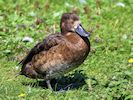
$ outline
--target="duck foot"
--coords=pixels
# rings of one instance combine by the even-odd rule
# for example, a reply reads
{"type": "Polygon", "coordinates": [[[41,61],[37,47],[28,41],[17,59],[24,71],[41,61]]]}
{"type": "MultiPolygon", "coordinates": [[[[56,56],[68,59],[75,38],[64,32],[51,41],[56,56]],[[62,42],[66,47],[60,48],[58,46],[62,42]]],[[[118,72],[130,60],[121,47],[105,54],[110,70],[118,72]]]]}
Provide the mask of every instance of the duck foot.
{"type": "Polygon", "coordinates": [[[73,83],[72,83],[68,85],[63,88],[60,89],[59,92],[65,92],[71,88],[72,85],[73,87],[73,83]]]}
{"type": "Polygon", "coordinates": [[[46,80],[47,85],[50,90],[53,91],[53,89],[50,83],[50,80],[46,80]]]}

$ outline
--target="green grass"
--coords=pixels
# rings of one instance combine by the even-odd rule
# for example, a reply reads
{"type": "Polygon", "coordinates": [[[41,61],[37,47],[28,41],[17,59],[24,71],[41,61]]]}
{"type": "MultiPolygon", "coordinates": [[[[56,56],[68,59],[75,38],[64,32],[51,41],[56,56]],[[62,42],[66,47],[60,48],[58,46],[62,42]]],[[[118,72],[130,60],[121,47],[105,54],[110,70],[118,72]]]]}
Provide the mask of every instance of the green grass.
{"type": "MultiPolygon", "coordinates": [[[[36,1],[28,0],[0,0],[0,63],[0,100],[16,100],[20,99],[33,100],[92,100],[121,100],[125,99],[126,100],[133,99],[133,63],[128,62],[129,59],[133,58],[133,1],[131,0],[102,0],[96,3],[95,0],[87,0],[86,4],[82,4],[77,0],[60,0],[62,1],[48,0],[43,2],[43,0],[34,0],[36,1]],[[71,88],[67,91],[62,93],[52,92],[48,89],[41,86],[39,84],[36,80],[29,79],[23,76],[14,77],[20,69],[16,68],[17,64],[36,43],[44,38],[53,32],[59,32],[60,30],[59,26],[60,20],[62,13],[66,12],[70,12],[74,11],[80,16],[83,25],[87,31],[91,31],[92,34],[90,38],[91,46],[91,51],[88,57],[84,63],[79,67],[77,72],[81,70],[81,77],[86,76],[84,84],[77,88],[71,88]],[[22,41],[24,36],[28,36],[33,38],[34,42],[30,43],[26,43],[22,41]],[[44,21],[38,25],[34,24],[38,18],[44,21]],[[125,4],[125,7],[116,6],[117,2],[121,2],[125,4]],[[28,85],[24,85],[24,83],[28,85]]],[[[78,83],[80,83],[80,78],[78,81],[79,76],[74,77],[75,70],[66,75],[67,78],[60,80],[61,84],[66,84],[70,80],[74,80],[78,83]]]]}

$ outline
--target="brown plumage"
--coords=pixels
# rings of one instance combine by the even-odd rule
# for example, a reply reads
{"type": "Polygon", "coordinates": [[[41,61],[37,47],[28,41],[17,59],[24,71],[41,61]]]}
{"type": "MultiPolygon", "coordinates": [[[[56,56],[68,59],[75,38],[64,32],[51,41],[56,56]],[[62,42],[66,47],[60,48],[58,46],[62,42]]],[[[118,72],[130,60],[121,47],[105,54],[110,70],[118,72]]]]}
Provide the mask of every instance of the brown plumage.
{"type": "Polygon", "coordinates": [[[58,33],[50,35],[43,40],[43,41],[39,43],[34,47],[33,47],[29,53],[20,63],[22,64],[22,68],[20,74],[23,75],[24,75],[30,78],[34,78],[45,79],[49,88],[52,89],[49,80],[58,77],[71,70],[77,67],[81,64],[83,63],[83,62],[86,58],[90,50],[90,43],[87,37],[89,34],[89,33],[85,31],[81,25],[79,18],[76,14],[70,13],[66,13],[62,15],[60,26],[61,28],[61,33],[58,33]]]}

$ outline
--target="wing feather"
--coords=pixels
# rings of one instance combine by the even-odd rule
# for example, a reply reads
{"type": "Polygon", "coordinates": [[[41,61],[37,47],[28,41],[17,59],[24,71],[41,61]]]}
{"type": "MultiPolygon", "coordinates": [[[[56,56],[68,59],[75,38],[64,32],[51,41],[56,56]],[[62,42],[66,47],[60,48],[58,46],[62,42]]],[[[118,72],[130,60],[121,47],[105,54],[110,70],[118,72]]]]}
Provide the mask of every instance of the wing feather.
{"type": "Polygon", "coordinates": [[[43,51],[46,51],[55,46],[58,45],[63,38],[63,36],[59,34],[54,34],[50,35],[41,42],[40,42],[33,47],[28,54],[19,64],[23,64],[21,65],[24,66],[32,60],[33,56],[36,56],[34,55],[38,54],[43,51]]]}

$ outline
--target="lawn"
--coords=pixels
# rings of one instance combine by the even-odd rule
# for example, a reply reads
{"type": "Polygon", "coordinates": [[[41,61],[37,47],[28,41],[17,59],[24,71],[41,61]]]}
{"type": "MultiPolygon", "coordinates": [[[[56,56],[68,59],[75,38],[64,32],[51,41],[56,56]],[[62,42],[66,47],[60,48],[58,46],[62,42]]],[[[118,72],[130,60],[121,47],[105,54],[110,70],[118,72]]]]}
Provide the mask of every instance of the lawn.
{"type": "Polygon", "coordinates": [[[133,35],[133,0],[62,0],[58,1],[54,0],[0,0],[0,65],[0,100],[60,100],[125,100],[133,100],[133,35]],[[62,78],[52,81],[52,85],[55,89],[55,92],[50,91],[43,80],[34,80],[21,76],[16,77],[17,73],[19,72],[21,67],[18,64],[22,59],[34,45],[43,39],[50,34],[61,31],[59,26],[61,15],[66,12],[73,12],[77,13],[80,17],[81,21],[83,25],[87,31],[91,32],[91,36],[89,37],[91,44],[91,51],[89,55],[85,61],[80,67],[73,71],[63,76],[62,78]],[[60,89],[65,89],[66,91],[62,92],[56,91],[60,89]],[[28,38],[29,43],[25,41],[25,37],[29,37],[28,38]]]}

